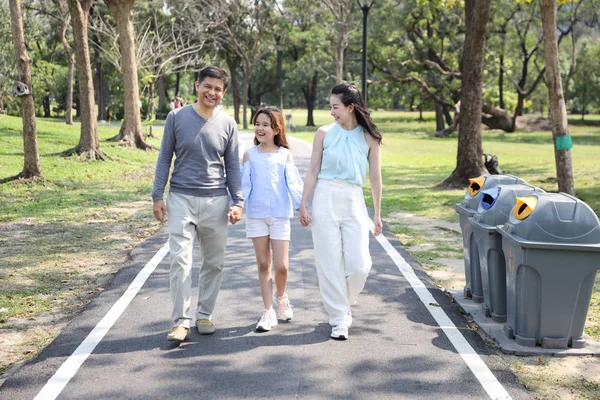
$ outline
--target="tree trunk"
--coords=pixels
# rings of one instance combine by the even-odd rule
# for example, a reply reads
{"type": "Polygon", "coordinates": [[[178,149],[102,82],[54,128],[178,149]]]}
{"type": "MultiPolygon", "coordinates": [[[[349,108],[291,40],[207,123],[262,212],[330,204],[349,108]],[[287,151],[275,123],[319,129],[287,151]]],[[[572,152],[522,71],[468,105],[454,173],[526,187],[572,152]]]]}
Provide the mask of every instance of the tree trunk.
{"type": "Polygon", "coordinates": [[[69,19],[65,14],[65,5],[64,1],[58,1],[57,6],[61,9],[60,13],[62,17],[62,25],[59,34],[59,38],[64,48],[67,58],[68,66],[67,85],[67,89],[65,103],[65,120],[66,124],[73,125],[73,119],[72,113],[73,105],[73,82],[75,62],[73,51],[66,37],[66,33],[69,27],[69,19]]]}
{"type": "Polygon", "coordinates": [[[508,115],[505,110],[501,109],[495,108],[487,104],[483,104],[482,111],[483,112],[482,119],[482,123],[486,125],[489,129],[498,129],[502,130],[506,132],[514,132],[516,127],[515,120],[508,115]]]}
{"type": "Polygon", "coordinates": [[[583,90],[582,109],[581,120],[584,121],[584,118],[587,111],[587,86],[584,86],[583,90]]]}
{"type": "Polygon", "coordinates": [[[99,147],[94,98],[94,90],[88,44],[88,18],[92,2],[92,0],[68,0],[73,29],[73,34],[75,42],[75,48],[79,93],[78,99],[79,103],[79,113],[81,121],[81,131],[79,144],[74,148],[63,152],[63,155],[79,154],[81,158],[98,159],[104,160],[105,156],[99,147]]]}
{"type": "Polygon", "coordinates": [[[336,68],[336,83],[341,83],[343,80],[344,58],[344,50],[345,30],[346,26],[342,25],[338,34],[338,37],[336,49],[336,56],[335,60],[336,68]]]}
{"type": "MultiPolygon", "coordinates": [[[[152,110],[148,112],[150,122],[149,133],[148,137],[152,137],[152,122],[155,120],[154,105],[155,94],[158,89],[158,109],[162,110],[165,103],[169,104],[164,91],[164,86],[163,71],[161,66],[163,63],[162,57],[159,57],[154,64],[154,73],[155,77],[152,81],[150,89],[150,98],[149,107],[151,101],[152,110]],[[162,85],[163,92],[161,96],[161,88],[158,84],[162,85]]],[[[159,34],[157,18],[157,12],[155,7],[153,7],[153,0],[149,0],[149,5],[152,9],[152,18],[151,22],[153,31],[156,37],[159,37],[159,34]]]]}
{"type": "Polygon", "coordinates": [[[444,122],[443,105],[438,102],[437,101],[435,105],[436,125],[436,132],[438,132],[444,130],[445,124],[444,126],[444,122]]]}
{"type": "Polygon", "coordinates": [[[442,182],[442,186],[464,188],[468,183],[468,179],[475,177],[487,172],[483,163],[483,157],[481,130],[481,123],[482,117],[481,112],[483,104],[482,93],[486,26],[489,20],[490,6],[491,0],[465,0],[465,13],[466,29],[464,49],[461,64],[462,81],[460,118],[458,142],[457,161],[456,168],[448,178],[442,182]]]}
{"type": "Polygon", "coordinates": [[[244,95],[242,103],[243,123],[243,129],[247,129],[248,125],[247,120],[247,113],[248,97],[249,85],[247,82],[248,78],[246,78],[244,84],[244,95]]]}
{"type": "Polygon", "coordinates": [[[32,71],[32,61],[27,52],[25,42],[22,17],[21,5],[20,0],[9,0],[10,16],[13,41],[18,67],[20,81],[28,87],[30,93],[19,97],[21,100],[21,112],[23,128],[24,160],[24,167],[21,173],[16,176],[2,180],[2,182],[17,179],[28,179],[43,178],[40,165],[36,127],[35,108],[32,90],[31,69],[32,71]]]}
{"type": "Polygon", "coordinates": [[[45,118],[49,118],[51,117],[50,102],[50,96],[48,95],[44,96],[43,95],[42,102],[44,112],[44,116],[45,118]]]}
{"type": "Polygon", "coordinates": [[[308,113],[306,126],[315,127],[314,116],[314,110],[316,102],[317,89],[318,77],[318,73],[314,72],[309,82],[304,86],[303,91],[307,108],[308,113]]]}
{"type": "Polygon", "coordinates": [[[74,57],[72,53],[69,57],[68,73],[67,77],[68,81],[67,86],[67,95],[65,103],[65,120],[66,124],[73,125],[73,112],[72,114],[73,106],[73,84],[75,64],[74,57]],[[72,62],[70,61],[72,57],[72,62]]]}
{"type": "Polygon", "coordinates": [[[148,137],[153,137],[153,122],[155,119],[155,92],[155,88],[158,80],[154,80],[150,83],[149,88],[148,111],[147,121],[149,119],[149,130],[148,137]]]}
{"type": "Polygon", "coordinates": [[[168,105],[170,101],[169,100],[168,95],[166,90],[166,86],[164,76],[160,75],[157,79],[157,86],[156,90],[158,95],[158,108],[161,112],[167,107],[164,105],[168,105]]]}
{"type": "Polygon", "coordinates": [[[235,118],[236,123],[240,124],[240,104],[241,102],[239,90],[239,84],[237,80],[237,71],[238,63],[235,59],[231,57],[227,57],[226,61],[228,65],[230,73],[230,87],[232,88],[233,94],[234,120],[235,118]]]}
{"type": "Polygon", "coordinates": [[[122,144],[128,147],[134,147],[144,150],[151,150],[152,146],[145,142],[142,130],[137,64],[135,56],[135,47],[133,17],[133,7],[135,0],[104,0],[116,21],[119,34],[119,46],[122,60],[121,67],[121,71],[123,79],[124,95],[124,127],[120,140],[122,144]]]}
{"type": "Polygon", "coordinates": [[[545,56],[546,60],[546,71],[547,85],[549,93],[553,139],[554,139],[555,158],[558,186],[559,191],[575,196],[574,179],[572,165],[566,108],[559,66],[558,51],[558,45],[556,36],[557,22],[557,5],[555,0],[540,0],[540,5],[542,17],[545,56]]]}
{"type": "Polygon", "coordinates": [[[250,93],[250,80],[252,74],[248,67],[244,67],[244,89],[242,102],[243,122],[243,129],[248,129],[247,110],[250,93]]]}
{"type": "Polygon", "coordinates": [[[278,106],[280,110],[283,110],[283,73],[282,69],[283,59],[283,52],[281,48],[280,41],[280,36],[276,36],[277,58],[277,69],[278,91],[278,106]]]}
{"type": "Polygon", "coordinates": [[[499,106],[501,109],[505,109],[504,92],[504,56],[506,41],[506,36],[504,32],[502,35],[502,41],[499,58],[499,70],[498,79],[499,101],[499,106]]]}
{"type": "Polygon", "coordinates": [[[98,113],[97,120],[102,121],[107,120],[107,117],[105,111],[104,81],[104,77],[102,65],[102,61],[99,47],[96,45],[94,45],[94,58],[97,94],[97,101],[98,113]]]}
{"type": "Polygon", "coordinates": [[[451,115],[449,106],[445,105],[443,105],[443,112],[445,119],[447,125],[452,125],[452,124],[454,120],[451,115]]]}

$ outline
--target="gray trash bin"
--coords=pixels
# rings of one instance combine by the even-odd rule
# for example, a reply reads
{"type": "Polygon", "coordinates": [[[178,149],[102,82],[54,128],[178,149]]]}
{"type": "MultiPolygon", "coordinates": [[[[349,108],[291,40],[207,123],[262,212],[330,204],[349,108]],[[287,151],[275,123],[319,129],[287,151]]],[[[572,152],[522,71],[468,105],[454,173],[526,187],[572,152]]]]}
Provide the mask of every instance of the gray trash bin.
{"type": "Polygon", "coordinates": [[[462,201],[454,206],[459,215],[459,221],[462,233],[463,240],[464,258],[465,280],[464,297],[469,298],[476,302],[483,303],[483,295],[478,263],[479,257],[477,251],[476,246],[471,246],[473,231],[469,219],[476,213],[481,197],[481,190],[495,187],[501,184],[514,184],[527,183],[520,178],[510,175],[482,175],[480,177],[469,179],[470,183],[462,201]],[[475,268],[471,268],[472,262],[476,264],[475,268]]]}
{"type": "Polygon", "coordinates": [[[477,247],[483,296],[484,301],[482,305],[483,312],[486,317],[490,317],[496,322],[506,322],[506,272],[505,259],[502,247],[502,237],[497,231],[496,226],[507,222],[514,206],[517,197],[523,197],[538,193],[546,193],[541,189],[527,184],[516,184],[514,185],[499,185],[493,188],[482,190],[480,203],[476,214],[470,220],[473,230],[473,236],[477,247]]]}
{"type": "Polygon", "coordinates": [[[501,235],[507,269],[507,320],[504,326],[504,332],[507,337],[515,339],[518,344],[531,347],[538,345],[543,347],[560,349],[585,347],[583,332],[597,271],[600,267],[600,222],[591,208],[582,201],[563,193],[547,193],[518,198],[508,223],[497,227],[501,235]]]}

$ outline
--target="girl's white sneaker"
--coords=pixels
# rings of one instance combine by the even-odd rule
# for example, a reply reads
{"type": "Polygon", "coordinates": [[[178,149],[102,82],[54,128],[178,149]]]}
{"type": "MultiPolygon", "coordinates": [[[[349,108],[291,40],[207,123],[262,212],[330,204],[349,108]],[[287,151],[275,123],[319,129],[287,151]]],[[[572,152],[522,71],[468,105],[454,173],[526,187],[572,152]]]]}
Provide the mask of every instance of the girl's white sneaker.
{"type": "Polygon", "coordinates": [[[263,332],[270,331],[272,327],[277,326],[278,324],[277,317],[274,309],[270,308],[269,310],[265,310],[256,326],[256,331],[263,332]]]}
{"type": "Polygon", "coordinates": [[[290,303],[288,296],[285,292],[282,296],[276,296],[276,300],[278,311],[279,316],[282,320],[289,321],[293,318],[293,312],[292,307],[293,307],[290,303]]]}

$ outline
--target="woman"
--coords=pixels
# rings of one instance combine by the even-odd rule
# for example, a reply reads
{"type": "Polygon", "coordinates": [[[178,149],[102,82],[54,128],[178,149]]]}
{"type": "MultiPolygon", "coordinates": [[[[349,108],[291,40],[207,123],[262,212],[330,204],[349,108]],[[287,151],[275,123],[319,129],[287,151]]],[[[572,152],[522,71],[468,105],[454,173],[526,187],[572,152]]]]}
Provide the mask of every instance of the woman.
{"type": "Polygon", "coordinates": [[[348,329],[352,322],[351,308],[363,288],[372,264],[369,252],[369,230],[371,222],[368,216],[362,190],[368,172],[374,205],[373,232],[376,237],[382,230],[380,212],[382,187],[381,172],[381,134],[371,119],[360,93],[354,85],[343,83],[332,88],[330,100],[331,113],[336,123],[319,128],[315,136],[310,164],[304,182],[299,218],[302,226],[308,226],[312,221],[312,232],[320,290],[332,329],[331,337],[340,340],[348,339],[348,329]],[[314,191],[311,217],[306,204],[314,191]]]}

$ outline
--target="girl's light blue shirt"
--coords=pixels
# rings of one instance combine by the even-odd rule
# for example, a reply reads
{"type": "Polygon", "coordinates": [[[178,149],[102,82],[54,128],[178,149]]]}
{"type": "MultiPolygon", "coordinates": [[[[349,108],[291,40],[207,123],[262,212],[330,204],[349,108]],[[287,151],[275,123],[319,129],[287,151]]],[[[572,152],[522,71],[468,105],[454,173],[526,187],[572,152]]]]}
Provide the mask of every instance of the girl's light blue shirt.
{"type": "Polygon", "coordinates": [[[343,180],[361,186],[365,185],[368,168],[368,156],[369,148],[364,135],[364,131],[363,126],[359,125],[351,131],[347,131],[337,123],[330,125],[323,142],[323,150],[321,168],[318,178],[329,180],[343,180]]]}
{"type": "Polygon", "coordinates": [[[242,167],[241,173],[242,181],[242,190],[245,201],[245,207],[247,218],[289,218],[293,217],[294,210],[299,208],[302,196],[303,182],[295,165],[288,162],[289,150],[281,146],[276,153],[259,153],[257,145],[248,150],[249,159],[242,167]]]}

